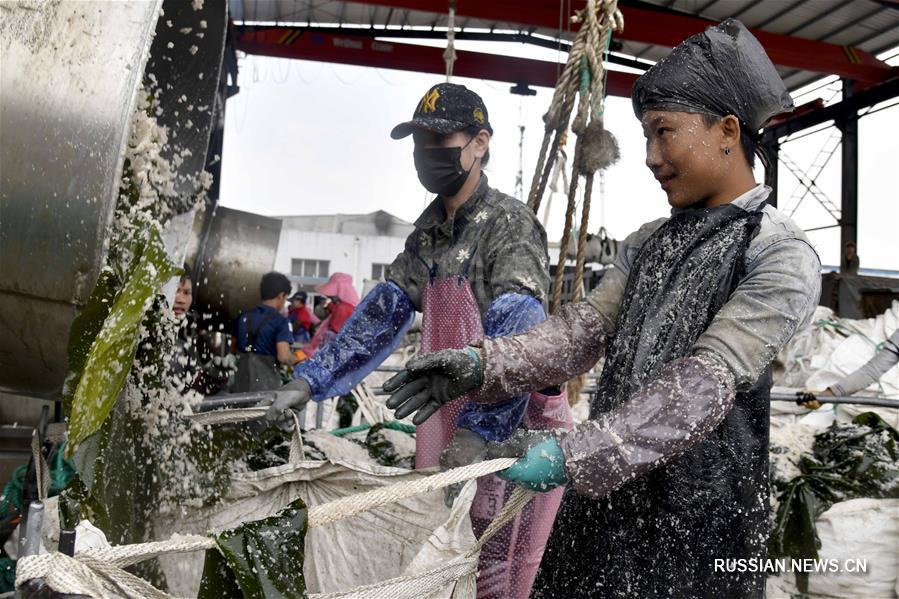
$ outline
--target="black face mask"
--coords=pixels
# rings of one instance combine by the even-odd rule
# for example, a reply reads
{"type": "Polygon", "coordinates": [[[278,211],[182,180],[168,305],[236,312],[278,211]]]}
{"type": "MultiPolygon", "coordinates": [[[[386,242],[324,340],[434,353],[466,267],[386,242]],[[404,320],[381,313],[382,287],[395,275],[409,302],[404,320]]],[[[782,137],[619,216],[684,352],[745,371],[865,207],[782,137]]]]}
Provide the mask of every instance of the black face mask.
{"type": "Polygon", "coordinates": [[[475,138],[472,138],[464,147],[422,147],[416,146],[414,150],[414,163],[420,182],[429,191],[444,197],[451,197],[457,194],[467,179],[470,171],[462,168],[461,161],[461,152],[475,138]]]}

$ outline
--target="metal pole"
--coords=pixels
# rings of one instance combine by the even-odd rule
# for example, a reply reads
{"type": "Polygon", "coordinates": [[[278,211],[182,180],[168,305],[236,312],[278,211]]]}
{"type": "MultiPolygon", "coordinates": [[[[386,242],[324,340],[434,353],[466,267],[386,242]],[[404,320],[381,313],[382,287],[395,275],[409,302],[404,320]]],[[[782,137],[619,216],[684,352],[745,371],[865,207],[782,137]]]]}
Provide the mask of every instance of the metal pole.
{"type": "Polygon", "coordinates": [[[837,124],[842,133],[841,217],[841,245],[839,253],[841,257],[841,272],[844,266],[842,257],[846,244],[851,242],[857,245],[858,188],[858,111],[848,101],[854,94],[854,84],[852,80],[843,79],[843,100],[849,108],[841,114],[837,124]]]}
{"type": "MultiPolygon", "coordinates": [[[[821,403],[844,404],[871,406],[899,409],[899,400],[866,396],[840,396],[816,395],[815,399],[821,403]]],[[[795,393],[780,394],[776,393],[772,393],[770,397],[771,401],[798,403],[799,396],[795,393]]],[[[595,393],[597,390],[597,386],[585,388],[582,393],[595,393]]]]}
{"type": "Polygon", "coordinates": [[[38,501],[32,501],[27,509],[28,513],[28,519],[23,531],[20,527],[20,534],[24,535],[19,541],[19,557],[37,555],[39,552],[44,511],[44,506],[42,502],[38,501]]]}
{"type": "MultiPolygon", "coordinates": [[[[815,399],[821,403],[863,405],[899,409],[899,400],[865,396],[841,396],[815,395],[815,399]]],[[[771,393],[771,401],[790,402],[796,403],[798,398],[797,394],[779,394],[771,393]]]]}
{"type": "Polygon", "coordinates": [[[274,401],[276,392],[274,391],[258,391],[254,392],[224,394],[220,394],[204,399],[198,407],[198,412],[204,412],[225,407],[252,406],[266,400],[274,401]]]}

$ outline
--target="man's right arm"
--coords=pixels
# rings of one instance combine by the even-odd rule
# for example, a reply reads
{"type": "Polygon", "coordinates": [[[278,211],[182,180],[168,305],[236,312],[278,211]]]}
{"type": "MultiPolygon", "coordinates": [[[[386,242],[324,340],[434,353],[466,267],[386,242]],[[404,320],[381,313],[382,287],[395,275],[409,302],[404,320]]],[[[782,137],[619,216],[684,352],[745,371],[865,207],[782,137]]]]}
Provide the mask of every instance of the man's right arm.
{"type": "Polygon", "coordinates": [[[899,362],[899,329],[896,329],[891,336],[885,342],[882,348],[866,363],[859,368],[836,383],[830,386],[830,390],[836,395],[845,396],[851,395],[875,383],[889,370],[899,362]]]}
{"type": "Polygon", "coordinates": [[[630,269],[643,243],[666,219],[659,219],[644,225],[625,239],[613,266],[606,271],[599,285],[587,297],[585,301],[566,304],[554,315],[523,334],[480,341],[485,360],[484,384],[477,398],[500,398],[560,384],[589,370],[602,358],[608,340],[614,332],[618,312],[625,290],[630,269]]]}
{"type": "Polygon", "coordinates": [[[320,401],[328,398],[346,394],[377,367],[399,344],[414,318],[415,309],[406,292],[393,282],[380,283],[363,299],[343,325],[340,332],[333,340],[318,351],[314,357],[297,365],[294,370],[294,377],[304,379],[310,386],[313,400],[320,401]]]}
{"type": "Polygon", "coordinates": [[[378,285],[367,295],[343,324],[336,338],[317,352],[314,357],[297,365],[294,370],[294,376],[305,380],[310,386],[313,400],[320,401],[328,398],[346,394],[369,374],[394,351],[413,322],[415,312],[420,306],[421,293],[419,283],[421,267],[416,261],[415,245],[417,232],[413,232],[407,240],[404,251],[399,254],[388,269],[388,281],[378,285]]]}
{"type": "Polygon", "coordinates": [[[558,313],[524,333],[507,337],[485,338],[480,342],[485,358],[484,385],[478,393],[479,399],[508,397],[562,383],[590,369],[604,354],[608,335],[613,331],[614,321],[608,312],[601,312],[598,307],[618,306],[620,299],[618,288],[623,289],[618,280],[620,273],[614,273],[614,267],[604,277],[599,287],[584,301],[564,305],[558,313]]]}

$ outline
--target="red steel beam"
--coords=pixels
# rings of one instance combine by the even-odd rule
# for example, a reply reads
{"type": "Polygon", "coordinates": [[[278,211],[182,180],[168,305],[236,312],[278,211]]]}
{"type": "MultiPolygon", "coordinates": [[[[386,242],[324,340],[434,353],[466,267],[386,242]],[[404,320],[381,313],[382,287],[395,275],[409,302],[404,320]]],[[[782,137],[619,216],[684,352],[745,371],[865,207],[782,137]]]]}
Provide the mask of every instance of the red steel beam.
{"type": "MultiPolygon", "coordinates": [[[[444,75],[445,67],[442,48],[379,41],[360,36],[323,34],[316,32],[304,32],[301,28],[283,27],[272,27],[252,30],[238,30],[235,42],[236,49],[252,54],[421,72],[444,75]]],[[[549,87],[555,87],[559,65],[553,62],[464,51],[458,51],[453,73],[457,76],[549,87]]],[[[606,85],[607,94],[629,97],[636,75],[608,70],[606,85]]]]}
{"type": "MultiPolygon", "coordinates": [[[[752,29],[752,33],[759,39],[774,63],[786,67],[836,75],[846,78],[872,83],[884,81],[896,75],[897,71],[871,54],[859,49],[752,29]]],[[[625,22],[625,30],[615,36],[624,40],[673,47],[689,36],[703,31],[715,22],[705,19],[628,6],[620,6],[625,22]]],[[[559,3],[555,0],[457,0],[456,16],[475,18],[496,22],[558,30],[560,21],[559,3]]],[[[445,14],[448,7],[448,0],[353,0],[357,3],[445,14]]],[[[572,0],[572,10],[580,10],[585,4],[585,0],[572,0]]],[[[563,27],[567,28],[569,14],[564,14],[563,27]]]]}

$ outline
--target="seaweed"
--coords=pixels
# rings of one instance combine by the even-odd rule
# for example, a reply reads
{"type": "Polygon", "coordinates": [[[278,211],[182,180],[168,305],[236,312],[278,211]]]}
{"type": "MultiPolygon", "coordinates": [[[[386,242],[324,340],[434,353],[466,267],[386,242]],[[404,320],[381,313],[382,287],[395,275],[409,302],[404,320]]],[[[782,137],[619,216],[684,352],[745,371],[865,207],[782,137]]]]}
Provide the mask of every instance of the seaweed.
{"type": "Polygon", "coordinates": [[[305,552],[305,537],[308,525],[306,504],[298,498],[277,514],[262,520],[246,523],[216,536],[217,549],[207,550],[198,599],[267,599],[271,598],[296,599],[306,598],[306,589],[303,571],[305,552]]]}
{"type": "Polygon", "coordinates": [[[899,498],[899,433],[872,411],[858,415],[849,425],[833,424],[829,429],[816,436],[811,455],[802,455],[798,465],[801,474],[786,482],[774,482],[780,503],[769,541],[769,555],[773,558],[817,558],[821,545],[814,521],[835,503],[857,498],[899,498]]]}

